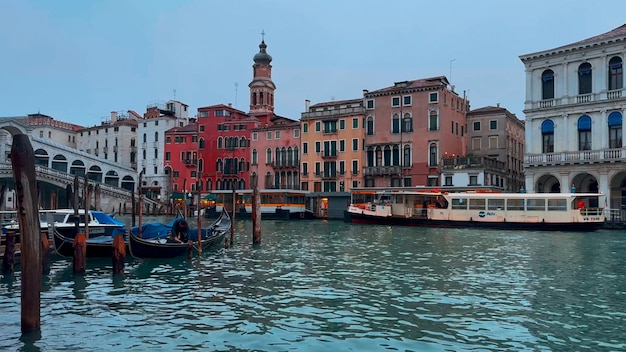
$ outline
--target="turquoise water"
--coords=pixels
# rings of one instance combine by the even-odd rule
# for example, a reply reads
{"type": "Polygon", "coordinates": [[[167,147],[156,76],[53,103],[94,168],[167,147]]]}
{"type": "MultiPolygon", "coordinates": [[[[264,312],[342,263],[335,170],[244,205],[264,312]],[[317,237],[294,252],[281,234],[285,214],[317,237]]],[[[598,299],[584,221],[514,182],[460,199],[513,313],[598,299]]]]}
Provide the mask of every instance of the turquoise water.
{"type": "Polygon", "coordinates": [[[626,351],[626,240],[624,231],[600,231],[592,233],[543,232],[506,232],[462,229],[436,229],[354,225],[338,221],[263,221],[261,247],[252,247],[251,221],[237,221],[235,247],[204,254],[202,258],[140,261],[128,258],[124,277],[111,275],[111,259],[89,260],[86,276],[73,276],[71,259],[55,258],[50,275],[44,277],[41,298],[41,334],[20,335],[20,272],[0,280],[0,350],[12,351],[177,350],[244,351],[626,351]]]}

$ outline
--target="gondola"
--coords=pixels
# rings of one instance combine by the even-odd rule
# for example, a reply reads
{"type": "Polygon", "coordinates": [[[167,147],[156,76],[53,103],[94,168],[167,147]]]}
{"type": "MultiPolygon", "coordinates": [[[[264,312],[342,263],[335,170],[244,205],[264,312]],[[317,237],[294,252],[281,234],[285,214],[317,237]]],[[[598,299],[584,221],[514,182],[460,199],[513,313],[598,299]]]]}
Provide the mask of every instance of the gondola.
{"type": "MultiPolygon", "coordinates": [[[[172,258],[182,256],[189,253],[192,250],[197,250],[197,229],[190,229],[186,227],[186,221],[182,218],[178,218],[171,222],[171,226],[160,224],[146,224],[146,226],[142,226],[142,236],[140,239],[137,226],[132,229],[129,235],[129,251],[133,257],[142,259],[147,258],[172,258]],[[170,227],[169,231],[165,228],[170,227]],[[158,231],[158,235],[154,234],[158,231]]],[[[216,220],[209,226],[201,229],[201,240],[202,250],[208,249],[215,246],[223,245],[226,234],[230,232],[232,224],[230,216],[225,209],[216,220]]]]}

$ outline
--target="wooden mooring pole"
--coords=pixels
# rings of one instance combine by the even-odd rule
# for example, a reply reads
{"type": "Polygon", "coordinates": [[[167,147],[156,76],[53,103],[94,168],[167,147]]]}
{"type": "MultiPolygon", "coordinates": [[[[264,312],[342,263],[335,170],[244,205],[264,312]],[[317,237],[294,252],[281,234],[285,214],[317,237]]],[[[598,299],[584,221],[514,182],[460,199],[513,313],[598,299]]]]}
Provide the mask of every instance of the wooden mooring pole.
{"type": "Polygon", "coordinates": [[[31,332],[40,330],[40,306],[42,273],[40,225],[38,213],[39,208],[37,190],[35,168],[35,155],[28,136],[24,134],[14,134],[11,149],[11,160],[16,191],[17,209],[17,214],[19,222],[20,234],[21,266],[21,333],[31,332]]]}
{"type": "Polygon", "coordinates": [[[258,176],[253,174],[252,179],[253,192],[252,195],[252,211],[253,233],[253,240],[252,238],[253,245],[259,245],[261,242],[261,216],[262,218],[260,203],[260,194],[258,186],[258,176]]]}

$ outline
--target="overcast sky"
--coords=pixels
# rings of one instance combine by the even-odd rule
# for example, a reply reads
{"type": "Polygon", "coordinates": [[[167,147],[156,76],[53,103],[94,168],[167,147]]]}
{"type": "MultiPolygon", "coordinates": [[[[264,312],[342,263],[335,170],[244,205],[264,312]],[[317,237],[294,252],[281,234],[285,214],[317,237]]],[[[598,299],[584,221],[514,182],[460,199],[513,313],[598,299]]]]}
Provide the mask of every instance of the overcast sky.
{"type": "Polygon", "coordinates": [[[109,0],[105,1],[65,0],[0,0],[0,116],[20,116],[40,112],[59,120],[90,126],[98,124],[113,111],[134,110],[143,115],[148,104],[175,98],[189,105],[193,117],[198,107],[229,102],[242,111],[249,111],[248,85],[252,79],[252,63],[264,30],[268,53],[273,57],[273,80],[276,84],[275,113],[299,120],[307,98],[313,104],[326,101],[361,98],[363,89],[374,90],[390,86],[395,82],[444,75],[448,77],[460,95],[467,94],[473,109],[499,103],[522,119],[525,96],[525,72],[519,56],[564,45],[604,33],[626,23],[626,1],[612,1],[601,4],[587,1],[534,0],[518,1],[492,0],[407,1],[335,0],[300,1],[296,0],[109,0]]]}

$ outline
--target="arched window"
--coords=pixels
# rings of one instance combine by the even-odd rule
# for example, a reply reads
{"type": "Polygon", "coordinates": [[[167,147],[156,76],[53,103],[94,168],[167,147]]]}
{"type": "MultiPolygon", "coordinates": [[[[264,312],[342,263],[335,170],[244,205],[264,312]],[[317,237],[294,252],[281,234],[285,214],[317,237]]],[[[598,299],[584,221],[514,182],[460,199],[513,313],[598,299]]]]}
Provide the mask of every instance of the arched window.
{"type": "Polygon", "coordinates": [[[146,133],[143,133],[143,143],[146,143],[147,141],[147,137],[146,133]]]}
{"type": "Polygon", "coordinates": [[[158,132],[155,132],[154,135],[154,140],[155,142],[159,140],[158,136],[158,132]]]}
{"type": "Polygon", "coordinates": [[[271,164],[272,162],[272,152],[271,148],[268,148],[266,151],[266,164],[271,164]]]}
{"type": "Polygon", "coordinates": [[[222,149],[223,143],[223,139],[222,137],[218,137],[217,144],[217,149],[222,149]]]}
{"type": "Polygon", "coordinates": [[[370,116],[366,118],[366,134],[369,135],[374,135],[374,117],[370,116]]]}
{"type": "Polygon", "coordinates": [[[205,141],[202,137],[199,141],[199,149],[204,149],[205,147],[205,141]]]}
{"type": "Polygon", "coordinates": [[[275,150],[275,154],[274,156],[276,165],[277,164],[282,166],[281,161],[281,155],[280,148],[277,147],[275,150]]]}
{"type": "Polygon", "coordinates": [[[579,150],[591,150],[591,118],[587,115],[582,115],[578,120],[578,130],[579,146],[579,150]]]}
{"type": "Polygon", "coordinates": [[[392,165],[395,166],[401,166],[400,155],[400,148],[398,145],[394,145],[392,151],[392,165]]]}
{"type": "Polygon", "coordinates": [[[258,163],[258,154],[256,149],[253,149],[252,152],[252,163],[253,165],[257,165],[258,163]]]}
{"type": "Polygon", "coordinates": [[[239,146],[243,148],[243,147],[247,147],[249,146],[245,137],[241,137],[239,144],[239,146]]]}
{"type": "Polygon", "coordinates": [[[400,133],[400,115],[396,113],[397,114],[393,114],[392,119],[392,133],[396,134],[400,133]]]}
{"type": "Polygon", "coordinates": [[[622,148],[622,113],[615,111],[610,113],[608,117],[609,139],[609,148],[622,148]]]}
{"type": "Polygon", "coordinates": [[[367,165],[365,166],[371,167],[376,166],[374,156],[375,156],[374,151],[375,150],[371,147],[369,147],[367,151],[367,156],[366,154],[367,161],[367,165]]]}
{"type": "Polygon", "coordinates": [[[432,167],[436,167],[438,164],[438,151],[437,144],[433,142],[429,146],[429,166],[432,167]]]}
{"type": "Polygon", "coordinates": [[[391,166],[392,158],[391,147],[389,146],[385,146],[383,152],[383,166],[391,166]]]}
{"type": "Polygon", "coordinates": [[[584,94],[588,94],[592,92],[592,69],[590,63],[582,63],[578,69],[578,78],[579,90],[578,94],[580,95],[584,94]]]}
{"type": "Polygon", "coordinates": [[[438,111],[436,110],[431,110],[429,113],[429,125],[428,130],[431,131],[437,131],[438,129],[438,111]]]}
{"type": "Polygon", "coordinates": [[[542,143],[542,153],[554,153],[554,122],[551,120],[546,120],[541,123],[542,143]]]}
{"type": "Polygon", "coordinates": [[[412,117],[410,113],[405,113],[403,118],[402,125],[402,132],[411,132],[413,131],[412,122],[412,117]]]}
{"type": "Polygon", "coordinates": [[[409,145],[405,145],[403,149],[404,153],[403,154],[403,166],[406,167],[411,167],[411,146],[409,145]]]}
{"type": "Polygon", "coordinates": [[[542,73],[542,99],[545,100],[550,99],[554,99],[554,72],[551,70],[547,70],[542,73]]]}
{"type": "Polygon", "coordinates": [[[609,73],[608,71],[609,79],[609,85],[608,90],[614,90],[621,89],[623,86],[623,74],[622,59],[619,57],[612,57],[609,62],[609,73]]]}

